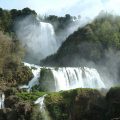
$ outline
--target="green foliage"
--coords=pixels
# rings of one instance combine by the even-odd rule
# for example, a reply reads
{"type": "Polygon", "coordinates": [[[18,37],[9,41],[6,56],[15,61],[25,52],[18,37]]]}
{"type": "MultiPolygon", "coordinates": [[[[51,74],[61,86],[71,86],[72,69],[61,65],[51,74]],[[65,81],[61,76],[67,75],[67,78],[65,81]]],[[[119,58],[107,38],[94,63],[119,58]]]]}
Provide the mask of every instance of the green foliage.
{"type": "Polygon", "coordinates": [[[15,85],[19,83],[24,83],[31,79],[32,77],[32,71],[27,67],[26,67],[22,64],[21,63],[22,60],[24,55],[24,50],[19,42],[19,41],[14,38],[10,37],[9,35],[3,34],[4,33],[0,31],[0,83],[2,82],[6,82],[12,85],[15,85]]]}
{"type": "Polygon", "coordinates": [[[23,93],[18,93],[16,94],[20,99],[24,101],[28,101],[32,102],[36,100],[40,97],[44,95],[45,94],[47,93],[43,92],[29,92],[31,93],[25,92],[21,92],[23,93]]]}
{"type": "Polygon", "coordinates": [[[30,71],[29,67],[23,66],[19,67],[18,67],[16,72],[14,73],[13,77],[16,81],[18,84],[24,84],[32,79],[33,75],[31,69],[30,71]]]}
{"type": "Polygon", "coordinates": [[[13,9],[9,11],[4,9],[0,8],[0,83],[5,82],[6,82],[12,85],[16,85],[20,83],[24,83],[31,79],[32,77],[32,73],[30,69],[24,66],[21,62],[24,56],[25,51],[20,42],[17,38],[14,31],[14,27],[15,23],[18,19],[22,19],[29,15],[33,16],[35,18],[36,14],[37,16],[36,12],[28,8],[23,8],[25,9],[19,10],[13,9]]]}
{"type": "Polygon", "coordinates": [[[32,109],[31,117],[30,120],[43,120],[43,118],[39,109],[39,106],[34,106],[32,109]]]}
{"type": "Polygon", "coordinates": [[[67,14],[63,17],[60,17],[53,15],[46,16],[44,21],[50,22],[54,27],[55,29],[56,34],[60,32],[62,30],[66,29],[68,25],[70,25],[73,21],[72,22],[73,17],[71,15],[67,14]]]}
{"type": "Polygon", "coordinates": [[[3,10],[5,9],[0,8],[0,30],[6,32],[10,33],[13,32],[14,32],[14,29],[13,31],[15,22],[17,19],[21,19],[29,15],[36,16],[37,15],[35,11],[28,8],[23,8],[25,9],[19,10],[13,9],[9,11],[7,10],[3,10]]]}
{"type": "Polygon", "coordinates": [[[47,95],[45,101],[46,106],[48,110],[49,111],[51,116],[53,116],[51,117],[55,119],[53,120],[63,120],[61,119],[65,120],[63,119],[67,120],[68,116],[68,112],[67,114],[66,109],[67,111],[66,106],[64,103],[64,99],[63,96],[59,93],[54,93],[47,95]]]}
{"type": "Polygon", "coordinates": [[[11,15],[9,11],[7,10],[3,10],[1,7],[0,10],[0,30],[7,32],[11,29],[9,28],[11,23],[11,15]]]}
{"type": "Polygon", "coordinates": [[[86,107],[88,103],[87,104],[88,100],[88,99],[92,100],[96,99],[101,96],[99,92],[97,90],[91,89],[74,89],[76,90],[62,91],[48,94],[45,99],[45,103],[47,108],[50,113],[50,114],[54,120],[66,120],[70,119],[70,115],[73,111],[75,105],[75,101],[78,99],[79,101],[79,95],[82,99],[80,102],[81,106],[81,108],[82,108],[85,102],[85,106],[81,110],[80,108],[80,111],[78,111],[79,109],[78,108],[73,112],[79,112],[79,116],[84,112],[87,107],[86,107]],[[83,100],[83,98],[84,98],[86,99],[83,100]]]}

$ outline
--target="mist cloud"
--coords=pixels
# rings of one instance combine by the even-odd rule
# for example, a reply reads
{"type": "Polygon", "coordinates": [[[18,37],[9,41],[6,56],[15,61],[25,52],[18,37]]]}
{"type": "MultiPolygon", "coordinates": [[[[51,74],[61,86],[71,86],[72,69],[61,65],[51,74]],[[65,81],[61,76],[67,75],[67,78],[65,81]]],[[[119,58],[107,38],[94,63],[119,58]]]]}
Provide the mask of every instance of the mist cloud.
{"type": "Polygon", "coordinates": [[[59,46],[57,43],[56,39],[55,38],[55,34],[54,29],[52,25],[48,23],[37,21],[37,19],[31,16],[29,16],[25,18],[24,19],[17,22],[15,27],[17,36],[18,38],[21,42],[24,47],[25,47],[26,51],[26,61],[31,63],[31,62],[35,64],[39,64],[41,59],[43,59],[52,54],[56,52],[59,46]]]}

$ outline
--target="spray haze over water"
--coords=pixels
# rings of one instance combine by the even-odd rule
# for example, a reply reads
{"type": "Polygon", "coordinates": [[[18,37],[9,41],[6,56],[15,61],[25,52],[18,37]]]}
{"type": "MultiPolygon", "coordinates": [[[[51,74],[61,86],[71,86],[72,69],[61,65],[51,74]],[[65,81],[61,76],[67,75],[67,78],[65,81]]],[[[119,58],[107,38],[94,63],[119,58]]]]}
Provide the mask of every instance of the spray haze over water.
{"type": "Polygon", "coordinates": [[[28,62],[31,62],[39,64],[40,60],[45,58],[50,55],[56,52],[59,46],[59,45],[56,40],[55,35],[54,29],[52,25],[50,23],[40,22],[36,20],[32,20],[34,19],[30,16],[27,17],[21,21],[17,23],[16,32],[19,39],[20,40],[27,50],[27,54],[28,56],[26,57],[28,62]]]}
{"type": "MultiPolygon", "coordinates": [[[[53,54],[57,52],[58,49],[61,45],[66,39],[66,38],[80,27],[82,27],[86,25],[88,23],[93,21],[87,18],[82,19],[80,18],[76,18],[76,20],[72,19],[70,24],[65,27],[65,29],[63,29],[57,33],[57,36],[55,33],[54,28],[52,24],[45,22],[41,22],[36,16],[36,18],[32,16],[28,16],[23,19],[16,22],[15,28],[18,39],[19,39],[25,48],[26,50],[26,54],[25,61],[36,64],[39,64],[40,62],[40,60],[44,59],[48,56],[53,54]]],[[[54,24],[58,25],[57,24],[55,21],[54,24]]]]}
{"type": "Polygon", "coordinates": [[[95,88],[99,89],[109,87],[105,85],[105,81],[104,80],[100,75],[96,69],[92,68],[82,67],[84,68],[78,67],[60,67],[56,69],[55,67],[42,67],[36,66],[32,64],[26,63],[24,63],[24,65],[29,67],[30,68],[36,67],[32,71],[34,75],[34,77],[29,81],[28,85],[24,85],[19,87],[22,88],[28,88],[28,91],[30,91],[33,86],[38,85],[44,88],[45,90],[47,86],[48,91],[53,91],[68,90],[78,88],[95,88]],[[54,84],[51,86],[53,86],[56,88],[52,88],[50,87],[51,85],[49,84],[54,84]],[[49,78],[48,80],[46,79],[49,78]]]}

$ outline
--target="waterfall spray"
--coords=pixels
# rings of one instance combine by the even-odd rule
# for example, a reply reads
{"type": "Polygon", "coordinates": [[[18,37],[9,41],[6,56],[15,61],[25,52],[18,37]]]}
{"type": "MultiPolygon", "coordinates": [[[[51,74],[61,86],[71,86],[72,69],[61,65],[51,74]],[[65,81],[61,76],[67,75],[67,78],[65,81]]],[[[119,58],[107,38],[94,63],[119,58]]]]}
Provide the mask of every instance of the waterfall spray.
{"type": "Polygon", "coordinates": [[[60,46],[56,39],[55,34],[54,28],[53,28],[52,24],[43,22],[39,22],[38,20],[31,20],[34,18],[30,17],[28,17],[22,21],[18,22],[18,24],[16,26],[16,32],[17,36],[21,42],[25,47],[27,51],[26,59],[29,63],[30,62],[38,64],[41,62],[39,61],[45,58],[50,55],[55,53],[59,47],[60,46]],[[35,22],[33,21],[37,21],[35,22]]]}
{"type": "MultiPolygon", "coordinates": [[[[106,88],[105,84],[104,83],[97,70],[93,68],[89,68],[85,67],[84,68],[78,67],[67,67],[57,68],[57,69],[53,67],[42,67],[27,63],[23,63],[30,68],[36,67],[35,68],[37,69],[32,69],[32,71],[34,75],[34,77],[29,81],[28,85],[24,85],[19,87],[22,88],[27,88],[29,92],[31,88],[36,85],[40,85],[42,84],[38,83],[42,81],[42,76],[40,76],[40,75],[43,69],[44,70],[44,74],[46,79],[49,77],[48,74],[47,70],[51,71],[53,78],[49,78],[45,86],[48,86],[49,82],[51,84],[50,82],[51,80],[55,87],[55,91],[66,90],[68,90],[78,88],[94,88],[98,89],[102,88],[106,88]]],[[[51,91],[51,88],[48,89],[51,91]]],[[[44,80],[43,82],[45,82],[44,80]]]]}
{"type": "Polygon", "coordinates": [[[33,77],[29,82],[28,85],[23,85],[19,87],[21,89],[26,88],[24,89],[28,89],[28,93],[30,91],[32,87],[39,84],[40,72],[40,67],[36,65],[27,63],[24,62],[24,65],[30,67],[28,68],[32,69],[33,77]]]}
{"type": "Polygon", "coordinates": [[[4,93],[0,93],[0,109],[3,109],[4,107],[4,103],[5,97],[4,93]]]}
{"type": "Polygon", "coordinates": [[[39,104],[40,108],[40,110],[43,120],[51,120],[51,119],[47,110],[46,109],[45,102],[44,104],[45,96],[48,94],[46,94],[36,100],[35,103],[35,104],[39,104]]]}

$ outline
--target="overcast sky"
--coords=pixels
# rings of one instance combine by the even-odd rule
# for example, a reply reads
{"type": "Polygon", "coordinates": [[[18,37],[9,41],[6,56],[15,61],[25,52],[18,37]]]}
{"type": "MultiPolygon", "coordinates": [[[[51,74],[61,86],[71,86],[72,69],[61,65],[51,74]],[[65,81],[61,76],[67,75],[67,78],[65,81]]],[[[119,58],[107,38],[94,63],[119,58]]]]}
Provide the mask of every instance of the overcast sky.
{"type": "Polygon", "coordinates": [[[109,11],[114,13],[116,14],[120,14],[120,0],[0,0],[0,7],[4,8],[5,9],[12,9],[16,8],[17,9],[21,9],[27,7],[28,7],[35,10],[38,14],[48,14],[63,15],[68,14],[75,15],[79,15],[79,14],[83,17],[93,17],[97,15],[101,10],[109,11]]]}

